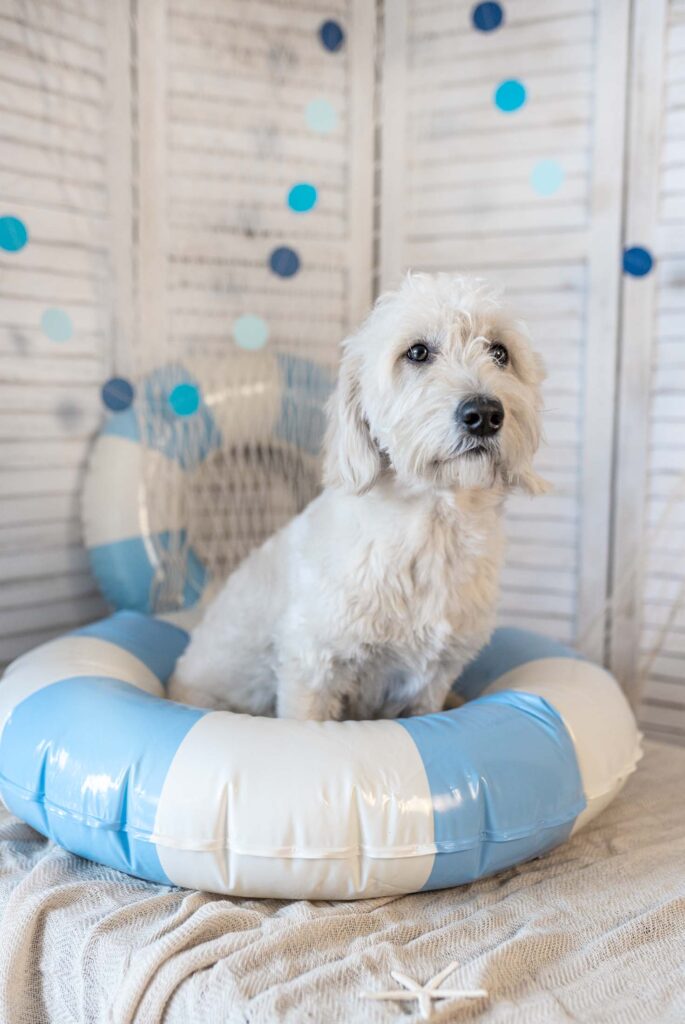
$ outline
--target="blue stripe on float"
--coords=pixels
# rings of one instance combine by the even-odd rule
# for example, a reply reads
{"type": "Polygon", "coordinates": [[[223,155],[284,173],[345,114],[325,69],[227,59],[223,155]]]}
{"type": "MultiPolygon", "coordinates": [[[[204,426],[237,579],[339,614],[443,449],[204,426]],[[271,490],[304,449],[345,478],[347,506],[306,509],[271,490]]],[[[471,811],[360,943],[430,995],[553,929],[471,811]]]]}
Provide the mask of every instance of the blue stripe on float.
{"type": "Polygon", "coordinates": [[[87,551],[91,568],[107,601],[116,608],[125,608],[145,612],[153,612],[153,584],[165,572],[159,556],[171,549],[186,552],[186,573],[184,582],[181,608],[189,608],[196,604],[202,595],[208,579],[207,570],[193,549],[185,549],[186,530],[176,531],[165,531],[145,537],[134,537],[92,547],[87,551]],[[153,563],[155,556],[160,560],[153,563]]]}
{"type": "Polygon", "coordinates": [[[187,646],[190,634],[177,626],[134,611],[119,611],[109,618],[93,623],[74,631],[71,635],[92,637],[107,641],[129,652],[146,665],[163,685],[167,682],[177,661],[187,646]]]}
{"type": "Polygon", "coordinates": [[[125,438],[135,442],[140,442],[140,432],[137,415],[132,407],[123,411],[114,413],[108,416],[101,431],[102,435],[116,436],[125,438]]]}
{"type": "Polygon", "coordinates": [[[124,437],[158,451],[177,462],[185,469],[194,468],[202,462],[210,452],[221,447],[221,435],[209,407],[203,401],[195,414],[187,417],[177,415],[169,405],[168,396],[175,387],[184,382],[198,387],[197,382],[181,364],[169,364],[154,371],[146,377],[133,406],[124,411],[110,415],[103,426],[102,434],[124,437]]]}
{"type": "Polygon", "coordinates": [[[312,454],[320,452],[326,425],[325,404],[334,387],[335,379],[329,368],[321,366],[310,360],[295,356],[279,354],[278,359],[284,386],[279,417],[274,429],[276,436],[312,454]]]}
{"type": "Polygon", "coordinates": [[[162,868],[152,836],[157,805],[168,769],[184,737],[206,712],[157,698],[121,681],[97,677],[74,677],[57,682],[25,698],[13,710],[0,739],[0,792],[9,809],[33,827],[67,849],[89,859],[156,882],[171,884],[162,868]]]}
{"type": "Polygon", "coordinates": [[[586,804],[573,743],[558,713],[543,698],[530,694],[507,691],[481,698],[455,711],[397,720],[412,736],[423,761],[432,795],[436,857],[425,890],[463,884],[538,856],[562,842],[569,834],[574,821],[586,804]]]}
{"type": "Polygon", "coordinates": [[[470,700],[480,695],[485,688],[505,673],[524,664],[546,658],[563,657],[581,659],[580,654],[554,640],[522,629],[503,627],[495,631],[490,642],[466,668],[453,687],[455,691],[470,700]]]}

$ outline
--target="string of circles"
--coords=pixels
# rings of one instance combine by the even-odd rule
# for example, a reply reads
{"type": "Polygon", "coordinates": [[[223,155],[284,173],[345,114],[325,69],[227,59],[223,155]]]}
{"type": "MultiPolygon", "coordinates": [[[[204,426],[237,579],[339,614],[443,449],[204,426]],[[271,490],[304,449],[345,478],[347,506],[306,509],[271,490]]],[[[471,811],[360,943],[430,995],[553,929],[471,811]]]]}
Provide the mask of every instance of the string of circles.
{"type": "MultiPolygon", "coordinates": [[[[268,342],[269,326],[261,316],[246,312],[233,322],[233,339],[245,350],[258,350],[268,342]]],[[[530,174],[530,186],[539,196],[550,196],[559,191],[565,179],[565,169],[559,161],[545,158],[534,165],[530,174]]],[[[492,94],[492,103],[501,112],[510,116],[525,107],[529,98],[527,85],[518,78],[510,78],[497,83],[492,94]]],[[[67,344],[74,335],[75,329],[70,312],[57,306],[48,306],[41,312],[39,327],[44,336],[57,343],[67,344]]],[[[304,122],[309,130],[324,136],[334,132],[338,122],[338,112],[325,97],[313,97],[303,111],[304,122]]],[[[0,214],[0,252],[20,254],[30,242],[29,229],[21,217],[11,214],[0,214]]],[[[471,11],[471,22],[474,30],[484,34],[507,29],[505,4],[489,0],[474,5],[471,11]]],[[[134,385],[124,377],[111,377],[101,388],[102,401],[110,412],[120,412],[130,407],[135,397],[134,385]]],[[[169,406],[176,415],[183,417],[193,415],[202,403],[199,388],[193,383],[182,382],[176,385],[168,395],[169,406]]],[[[290,245],[280,245],[272,250],[268,258],[268,266],[273,274],[285,280],[294,277],[301,269],[300,254],[290,245]]],[[[286,195],[287,206],[295,214],[302,215],[312,211],[318,203],[318,190],[314,184],[302,181],[292,184],[286,195]]],[[[624,273],[634,277],[645,277],[653,267],[653,257],[646,247],[635,245],[624,248],[622,256],[624,273]]],[[[344,29],[336,20],[325,20],[318,29],[319,45],[333,55],[342,49],[345,39],[344,29]]]]}
{"type": "MultiPolygon", "coordinates": [[[[244,313],[233,322],[232,333],[237,346],[249,351],[259,350],[268,342],[269,326],[262,316],[251,313],[244,313]]],[[[304,122],[310,131],[327,136],[336,130],[338,119],[336,108],[325,97],[315,97],[308,102],[303,112],[304,122]]],[[[194,382],[180,382],[168,394],[168,404],[177,416],[187,417],[197,412],[201,403],[200,389],[194,382]]],[[[298,251],[289,245],[280,245],[272,250],[268,258],[268,265],[272,273],[283,279],[293,278],[301,269],[301,260],[298,251]]],[[[308,213],[316,207],[319,198],[316,185],[301,180],[290,187],[286,196],[287,207],[294,213],[300,215],[308,213]]],[[[105,404],[111,411],[123,411],[134,401],[134,390],[132,384],[124,378],[112,378],[103,386],[102,395],[105,404]]],[[[319,27],[318,36],[321,46],[329,53],[337,53],[344,45],[345,33],[340,24],[333,20],[326,20],[319,27]]]]}

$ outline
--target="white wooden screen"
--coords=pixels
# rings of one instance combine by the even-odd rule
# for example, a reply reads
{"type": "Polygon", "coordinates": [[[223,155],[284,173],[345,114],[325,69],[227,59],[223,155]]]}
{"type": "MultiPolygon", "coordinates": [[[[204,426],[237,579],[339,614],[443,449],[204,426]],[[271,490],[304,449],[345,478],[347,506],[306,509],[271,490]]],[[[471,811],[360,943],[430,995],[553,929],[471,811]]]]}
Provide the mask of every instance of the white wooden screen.
{"type": "Polygon", "coordinates": [[[101,416],[99,389],[109,370],[110,246],[108,211],[108,86],[106,74],[108,43],[105,4],[2,1],[0,11],[0,214],[20,217],[29,230],[29,244],[19,252],[0,251],[0,664],[60,630],[103,613],[80,541],[78,492],[88,441],[101,416]],[[51,340],[40,327],[46,309],[68,309],[74,337],[63,343],[51,340]]]}
{"type": "Polygon", "coordinates": [[[102,415],[99,388],[109,376],[146,370],[171,351],[206,351],[230,342],[233,319],[248,311],[266,318],[275,350],[307,352],[333,363],[338,340],[369,308],[374,275],[382,288],[393,284],[406,267],[472,271],[501,281],[528,320],[548,366],[546,433],[538,467],[556,486],[548,498],[512,500],[509,513],[510,551],[503,587],[502,620],[542,630],[611,663],[637,700],[638,662],[663,636],[663,649],[651,665],[641,712],[646,727],[667,736],[685,736],[685,612],[668,618],[685,580],[685,502],[672,494],[685,465],[685,301],[685,0],[503,0],[504,23],[492,33],[473,28],[474,0],[298,0],[297,6],[283,0],[0,0],[0,215],[19,215],[29,227],[30,243],[19,253],[0,252],[0,663],[63,629],[103,613],[80,544],[77,498],[88,442],[102,415]],[[316,184],[322,201],[302,219],[286,208],[287,189],[298,180],[316,184]],[[656,268],[642,279],[622,275],[621,252],[629,244],[652,250],[656,268]],[[286,281],[269,272],[269,253],[280,244],[296,249],[304,270],[286,281]],[[329,135],[308,131],[305,110],[314,97],[330,102],[338,120],[329,135]],[[526,103],[508,114],[492,103],[497,84],[511,78],[525,84],[526,103]],[[55,342],[40,327],[44,311],[67,309],[74,331],[67,343],[55,342]],[[338,53],[326,53],[317,40],[318,27],[329,17],[343,25],[347,39],[338,53]],[[559,187],[539,195],[530,179],[540,161],[553,161],[564,177],[559,187]],[[374,218],[377,265],[372,267],[374,218]]]}
{"type": "Polygon", "coordinates": [[[279,0],[256,0],[248,5],[217,0],[149,0],[139,7],[139,136],[141,172],[140,241],[141,359],[147,367],[158,362],[159,353],[215,350],[230,343],[231,325],[242,314],[257,314],[268,322],[270,347],[332,360],[349,324],[364,314],[371,300],[372,110],[367,98],[373,94],[374,7],[358,0],[310,1],[294,9],[279,0]],[[289,187],[301,181],[314,183],[320,196],[316,208],[306,216],[295,215],[286,204],[289,187]],[[281,279],[269,270],[269,253],[280,245],[295,250],[303,267],[293,278],[281,279]],[[307,105],[323,98],[336,112],[337,124],[330,133],[317,134],[307,126],[307,105]],[[319,26],[329,17],[344,25],[345,43],[338,52],[327,52],[318,39],[319,26]]]}
{"type": "Polygon", "coordinates": [[[620,254],[624,81],[627,58],[628,3],[594,4],[594,0],[508,1],[502,28],[491,32],[475,32],[471,19],[473,4],[465,0],[385,0],[385,78],[381,261],[381,282],[387,286],[406,268],[475,272],[503,284],[528,321],[548,367],[545,422],[548,442],[537,463],[556,488],[551,496],[536,499],[514,498],[509,506],[510,555],[504,578],[501,615],[504,622],[532,627],[581,646],[591,655],[602,657],[610,510],[614,362],[616,353],[620,254]],[[530,178],[540,161],[553,160],[562,170],[564,182],[555,195],[536,195],[530,178]],[[523,108],[505,113],[492,102],[497,86],[508,79],[522,82],[528,97],[523,108]]]}
{"type": "Polygon", "coordinates": [[[646,276],[624,280],[615,534],[613,566],[615,598],[612,638],[612,665],[625,681],[634,700],[641,698],[639,714],[645,729],[663,737],[685,739],[685,401],[685,3],[681,0],[638,0],[634,10],[625,239],[627,245],[645,246],[655,259],[655,269],[646,276]]]}

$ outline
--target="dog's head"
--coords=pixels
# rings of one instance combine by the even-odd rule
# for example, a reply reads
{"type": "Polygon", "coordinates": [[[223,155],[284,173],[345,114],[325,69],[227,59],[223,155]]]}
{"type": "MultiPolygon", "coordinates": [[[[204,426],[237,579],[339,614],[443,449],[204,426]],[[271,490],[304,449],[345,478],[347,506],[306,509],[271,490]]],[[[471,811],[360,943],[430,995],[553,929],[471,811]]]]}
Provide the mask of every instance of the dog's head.
{"type": "Polygon", "coordinates": [[[531,466],[540,438],[542,363],[531,347],[525,326],[508,312],[498,296],[480,280],[449,275],[408,274],[398,290],[381,296],[361,328],[344,342],[338,386],[330,402],[324,473],[326,482],[362,494],[387,470],[409,485],[426,484],[441,488],[463,487],[488,488],[499,482],[539,494],[546,486],[531,466]]]}

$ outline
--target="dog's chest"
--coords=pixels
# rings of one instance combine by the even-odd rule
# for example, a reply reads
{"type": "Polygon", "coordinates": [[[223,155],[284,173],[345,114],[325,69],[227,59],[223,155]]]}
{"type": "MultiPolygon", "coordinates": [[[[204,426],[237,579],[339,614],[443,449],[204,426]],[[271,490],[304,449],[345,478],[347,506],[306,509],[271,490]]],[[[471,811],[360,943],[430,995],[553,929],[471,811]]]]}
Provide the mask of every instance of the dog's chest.
{"type": "Polygon", "coordinates": [[[371,538],[346,583],[343,598],[347,602],[353,630],[361,644],[389,648],[411,660],[419,650],[427,658],[438,657],[458,639],[468,645],[468,637],[487,630],[497,596],[502,546],[499,516],[489,510],[484,516],[465,514],[458,515],[427,514],[397,525],[397,531],[371,538]]]}

